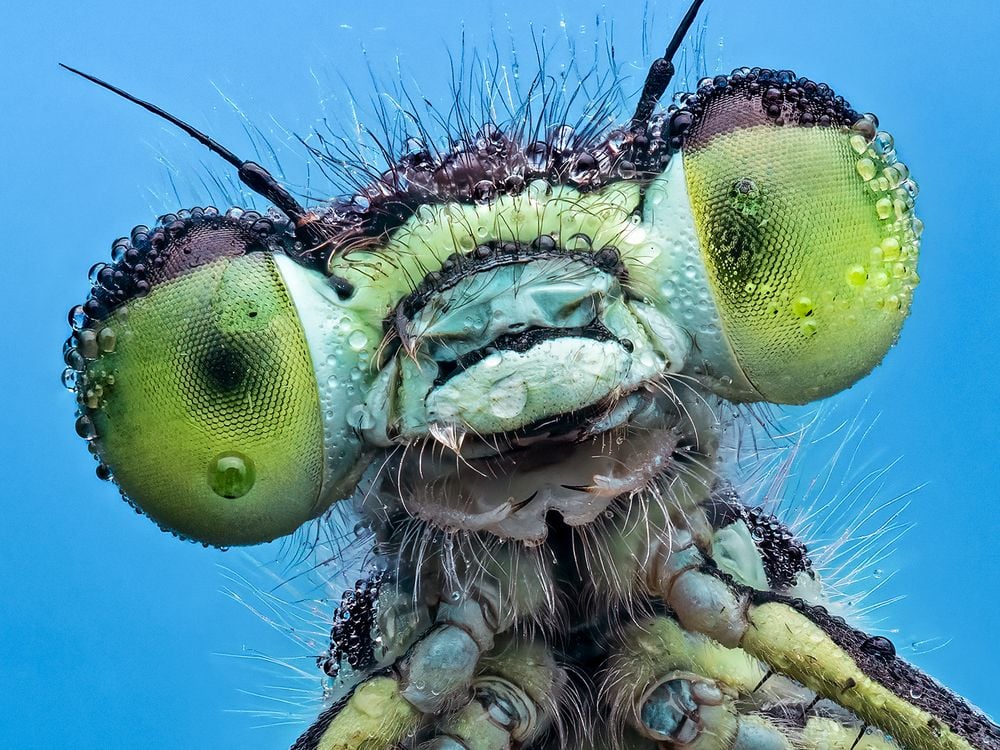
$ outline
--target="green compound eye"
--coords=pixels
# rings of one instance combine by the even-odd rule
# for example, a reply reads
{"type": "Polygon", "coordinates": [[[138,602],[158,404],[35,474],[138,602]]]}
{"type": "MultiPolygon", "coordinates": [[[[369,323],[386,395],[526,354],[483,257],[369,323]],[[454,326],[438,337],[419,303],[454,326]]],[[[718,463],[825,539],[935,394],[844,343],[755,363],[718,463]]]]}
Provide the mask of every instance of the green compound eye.
{"type": "MultiPolygon", "coordinates": [[[[361,451],[345,427],[348,397],[332,403],[327,388],[320,386],[300,308],[312,316],[319,301],[309,290],[308,276],[322,277],[269,250],[241,223],[218,218],[185,228],[182,236],[169,240],[160,257],[168,256],[146,293],[115,307],[105,318],[75,334],[79,351],[89,355],[77,386],[84,431],[92,430],[96,451],[130,501],[165,528],[206,543],[222,546],[257,543],[286,535],[322,512],[344,493],[361,451]],[[86,350],[92,338],[99,353],[86,350]],[[293,301],[292,286],[300,291],[293,301]]],[[[357,367],[356,358],[345,357],[320,369],[357,367]]],[[[351,380],[346,371],[332,374],[336,380],[351,380]]]]}
{"type": "Polygon", "coordinates": [[[916,188],[904,166],[896,160],[890,135],[875,132],[874,122],[863,118],[852,124],[819,123],[806,107],[795,106],[810,92],[795,89],[795,80],[758,83],[754,96],[737,83],[709,93],[700,118],[695,119],[684,141],[683,164],[702,255],[727,341],[743,374],[763,400],[784,403],[803,403],[835,393],[869,373],[896,340],[916,286],[919,224],[911,212],[916,188]]]}

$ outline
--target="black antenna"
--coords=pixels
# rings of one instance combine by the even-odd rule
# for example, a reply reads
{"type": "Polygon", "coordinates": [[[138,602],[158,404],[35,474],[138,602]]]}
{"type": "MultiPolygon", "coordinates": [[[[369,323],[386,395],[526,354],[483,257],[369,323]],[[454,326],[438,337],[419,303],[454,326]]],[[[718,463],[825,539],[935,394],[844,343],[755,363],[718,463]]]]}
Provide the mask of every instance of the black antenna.
{"type": "Polygon", "coordinates": [[[675,73],[675,69],[672,60],[683,42],[704,0],[694,0],[681,21],[662,57],[655,60],[649,69],[639,101],[631,121],[630,129],[634,132],[640,132],[645,130],[657,104],[663,96],[675,73]]]}
{"type": "Polygon", "coordinates": [[[138,98],[119,88],[100,79],[61,63],[61,67],[116,94],[173,124],[237,168],[239,178],[248,188],[267,199],[287,215],[296,224],[296,236],[305,243],[308,248],[322,242],[323,238],[311,231],[310,225],[314,222],[316,215],[308,211],[263,167],[255,162],[243,160],[217,142],[188,124],[157,106],[138,98]]]}

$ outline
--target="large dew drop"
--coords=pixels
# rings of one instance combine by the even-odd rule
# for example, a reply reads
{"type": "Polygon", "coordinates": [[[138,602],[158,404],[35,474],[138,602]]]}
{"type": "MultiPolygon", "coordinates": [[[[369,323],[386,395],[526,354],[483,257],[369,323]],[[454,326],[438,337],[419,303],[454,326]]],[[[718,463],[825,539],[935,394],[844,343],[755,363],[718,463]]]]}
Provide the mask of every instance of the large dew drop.
{"type": "Polygon", "coordinates": [[[248,457],[238,452],[233,451],[220,454],[209,466],[208,475],[208,480],[212,489],[217,495],[229,499],[235,499],[241,497],[251,490],[255,482],[256,474],[253,461],[248,457]]]}

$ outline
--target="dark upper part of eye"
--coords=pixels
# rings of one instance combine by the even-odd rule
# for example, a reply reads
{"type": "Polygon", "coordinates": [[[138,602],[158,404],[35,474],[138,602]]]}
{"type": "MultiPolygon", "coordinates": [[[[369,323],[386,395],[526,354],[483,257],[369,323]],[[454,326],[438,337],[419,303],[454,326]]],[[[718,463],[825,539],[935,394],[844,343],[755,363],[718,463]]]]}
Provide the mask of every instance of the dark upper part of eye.
{"type": "Polygon", "coordinates": [[[153,228],[140,225],[133,229],[129,238],[121,238],[112,245],[112,263],[98,263],[91,270],[92,288],[86,302],[70,311],[71,325],[81,327],[96,324],[116,309],[131,300],[145,295],[156,285],[180,276],[196,267],[220,258],[241,256],[248,253],[264,251],[287,251],[295,240],[287,220],[263,216],[257,212],[234,209],[224,215],[209,206],[162,216],[153,228]]]}
{"type": "Polygon", "coordinates": [[[867,120],[826,84],[818,83],[787,70],[780,71],[758,68],[740,68],[725,76],[703,79],[696,92],[682,98],[680,107],[672,111],[669,126],[670,148],[696,149],[715,136],[735,130],[760,125],[810,127],[861,127],[870,130],[870,137],[875,135],[876,119],[867,120]]]}

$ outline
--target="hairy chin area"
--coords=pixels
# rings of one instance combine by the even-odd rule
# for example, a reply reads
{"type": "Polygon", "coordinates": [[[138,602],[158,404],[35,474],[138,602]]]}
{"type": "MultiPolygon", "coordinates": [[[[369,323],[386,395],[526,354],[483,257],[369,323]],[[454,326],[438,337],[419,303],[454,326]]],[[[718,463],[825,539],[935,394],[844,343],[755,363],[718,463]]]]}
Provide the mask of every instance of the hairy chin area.
{"type": "Polygon", "coordinates": [[[445,531],[487,532],[501,539],[516,539],[532,546],[545,542],[550,514],[556,512],[566,525],[577,527],[589,524],[602,515],[617,498],[635,496],[685,470],[692,461],[713,465],[718,443],[718,430],[713,405],[705,397],[683,398],[663,383],[648,383],[576,429],[562,434],[504,435],[465,441],[460,447],[427,440],[409,447],[394,466],[382,473],[383,488],[398,497],[406,497],[406,514],[445,531]]]}

